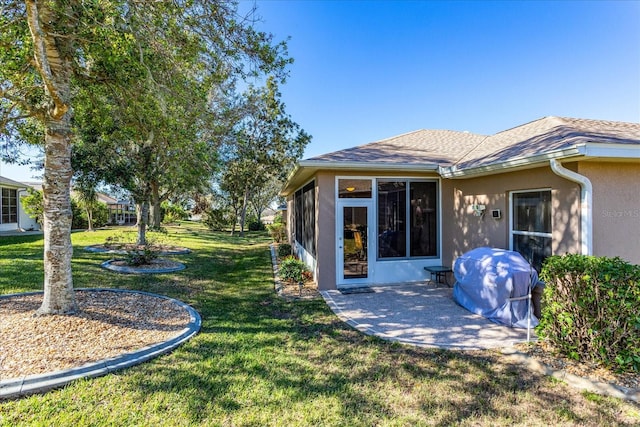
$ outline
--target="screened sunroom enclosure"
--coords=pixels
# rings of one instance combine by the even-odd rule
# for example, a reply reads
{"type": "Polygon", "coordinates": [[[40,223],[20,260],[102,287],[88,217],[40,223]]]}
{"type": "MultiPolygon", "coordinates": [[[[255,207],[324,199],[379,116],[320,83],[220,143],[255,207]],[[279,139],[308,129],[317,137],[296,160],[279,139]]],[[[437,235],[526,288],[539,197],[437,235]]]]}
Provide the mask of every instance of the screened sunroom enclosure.
{"type": "Polygon", "coordinates": [[[336,177],[336,282],[339,287],[358,286],[365,284],[388,283],[419,280],[424,276],[423,270],[425,265],[436,265],[440,263],[440,202],[439,179],[352,177],[336,177]]]}

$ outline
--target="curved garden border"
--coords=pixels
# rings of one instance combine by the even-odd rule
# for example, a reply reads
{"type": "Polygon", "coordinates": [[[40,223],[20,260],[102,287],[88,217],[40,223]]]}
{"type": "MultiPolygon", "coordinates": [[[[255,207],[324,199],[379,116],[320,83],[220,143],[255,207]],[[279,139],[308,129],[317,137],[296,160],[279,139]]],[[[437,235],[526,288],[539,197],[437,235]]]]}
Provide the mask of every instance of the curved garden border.
{"type": "MultiPolygon", "coordinates": [[[[87,246],[82,249],[88,252],[98,253],[121,254],[119,255],[127,254],[127,251],[123,249],[108,249],[103,247],[99,247],[102,245],[93,245],[91,246],[87,246]]],[[[190,254],[192,251],[188,247],[183,249],[171,250],[163,251],[159,251],[158,254],[166,256],[171,255],[181,255],[190,254]]]]}
{"type": "MultiPolygon", "coordinates": [[[[190,306],[181,301],[161,295],[147,292],[121,289],[95,288],[81,288],[76,291],[103,291],[137,293],[167,300],[185,309],[190,314],[190,321],[180,334],[172,339],[117,356],[74,368],[43,374],[25,376],[4,381],[0,381],[0,398],[14,398],[30,394],[41,393],[60,387],[80,378],[92,378],[102,376],[118,370],[137,365],[172,351],[198,333],[201,327],[201,318],[198,312],[190,306]]],[[[2,295],[0,299],[20,295],[39,294],[43,292],[39,291],[18,294],[2,295]]]]}
{"type": "Polygon", "coordinates": [[[180,271],[185,269],[187,267],[185,265],[179,262],[170,260],[164,260],[169,261],[174,265],[156,268],[140,268],[133,266],[124,266],[114,265],[113,262],[117,261],[121,261],[121,259],[112,259],[101,263],[101,267],[115,272],[127,274],[155,274],[168,273],[180,271]]]}

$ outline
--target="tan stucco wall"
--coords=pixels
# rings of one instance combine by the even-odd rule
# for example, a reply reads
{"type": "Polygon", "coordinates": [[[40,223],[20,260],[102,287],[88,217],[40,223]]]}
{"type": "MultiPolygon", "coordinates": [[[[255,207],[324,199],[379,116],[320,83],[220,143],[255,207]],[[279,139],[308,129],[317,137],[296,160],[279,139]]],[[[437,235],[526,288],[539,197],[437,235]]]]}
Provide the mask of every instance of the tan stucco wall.
{"type": "Polygon", "coordinates": [[[335,175],[321,172],[316,175],[317,197],[316,202],[317,206],[316,229],[317,251],[317,273],[319,290],[336,289],[336,247],[335,218],[335,203],[334,199],[335,191],[335,175]]]}
{"type": "MultiPolygon", "coordinates": [[[[509,248],[509,192],[550,188],[552,192],[552,207],[553,215],[552,222],[553,244],[552,249],[554,254],[561,254],[567,252],[579,252],[580,248],[580,189],[578,185],[554,174],[549,167],[534,169],[476,178],[457,180],[443,180],[442,185],[443,239],[443,265],[451,265],[458,256],[471,249],[481,246],[509,248]],[[471,204],[483,204],[487,207],[483,217],[474,217],[471,204]],[[497,220],[491,217],[491,211],[495,209],[500,209],[502,217],[497,220]]],[[[576,165],[568,164],[564,166],[575,171],[576,165]]]]}
{"type": "MultiPolygon", "coordinates": [[[[491,176],[460,180],[441,179],[442,229],[442,263],[450,266],[459,255],[478,246],[509,247],[509,192],[550,188],[552,192],[553,220],[553,254],[574,253],[580,252],[580,189],[579,185],[554,174],[549,167],[545,167],[491,176]],[[486,204],[486,214],[482,217],[473,216],[471,204],[486,204]],[[500,209],[502,217],[498,220],[491,218],[492,209],[500,209]]],[[[317,243],[316,274],[320,289],[335,289],[336,285],[335,176],[369,176],[361,173],[334,172],[319,172],[313,178],[316,182],[316,239],[317,243]]],[[[406,173],[383,173],[370,176],[375,177],[387,176],[400,177],[440,178],[434,174],[406,173]]],[[[288,225],[292,226],[293,196],[288,197],[288,225]]],[[[577,171],[578,167],[576,163],[563,164],[569,169],[577,171]]],[[[605,173],[592,168],[591,173],[605,173]]]]}
{"type": "Polygon", "coordinates": [[[593,190],[593,254],[597,256],[618,256],[634,264],[640,264],[640,190],[639,186],[640,174],[640,164],[636,163],[590,162],[580,162],[577,172],[588,177],[592,184],[593,190]]]}

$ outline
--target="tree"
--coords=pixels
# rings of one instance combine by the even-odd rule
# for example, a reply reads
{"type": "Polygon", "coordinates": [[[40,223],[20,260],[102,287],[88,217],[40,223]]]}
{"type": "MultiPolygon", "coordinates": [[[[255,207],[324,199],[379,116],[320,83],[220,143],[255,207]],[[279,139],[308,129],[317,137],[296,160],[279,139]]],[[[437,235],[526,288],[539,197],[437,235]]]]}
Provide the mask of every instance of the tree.
{"type": "Polygon", "coordinates": [[[27,188],[28,195],[20,198],[21,204],[24,210],[31,218],[35,218],[38,224],[42,225],[43,221],[44,210],[43,201],[43,196],[41,191],[38,191],[30,187],[27,188]]]}
{"type": "MultiPolygon", "coordinates": [[[[70,236],[71,224],[70,185],[72,176],[71,157],[73,136],[72,117],[79,88],[101,88],[123,94],[141,79],[160,88],[170,80],[156,78],[169,68],[177,72],[163,77],[193,75],[198,69],[217,77],[232,72],[241,77],[253,74],[274,73],[284,78],[284,68],[290,61],[286,56],[286,44],[273,45],[271,35],[254,31],[248,22],[237,18],[235,2],[177,0],[172,2],[107,1],[101,2],[29,0],[0,0],[0,130],[5,146],[7,140],[31,141],[43,134],[45,151],[43,192],[44,206],[44,298],[38,314],[72,313],[76,310],[71,267],[72,246],[70,236]],[[165,59],[169,67],[153,69],[165,59]],[[186,57],[199,59],[194,63],[187,63],[186,57]]],[[[146,123],[148,130],[124,142],[139,144],[142,156],[151,156],[153,143],[156,139],[154,123],[146,123]]],[[[147,122],[149,110],[145,110],[139,122],[147,122]]]]}
{"type": "Polygon", "coordinates": [[[282,103],[277,81],[269,77],[263,87],[250,86],[240,99],[237,109],[239,115],[233,139],[224,146],[222,156],[227,172],[223,177],[221,186],[232,195],[230,199],[242,206],[239,210],[240,233],[243,234],[247,208],[253,195],[262,191],[267,183],[273,179],[284,179],[295,163],[302,155],[311,138],[286,112],[284,103],[282,103]]]}
{"type": "Polygon", "coordinates": [[[283,185],[283,181],[274,176],[272,176],[262,185],[255,188],[251,195],[249,202],[258,221],[261,221],[262,214],[273,202],[277,200],[279,192],[283,185]]]}
{"type": "Polygon", "coordinates": [[[93,216],[94,212],[98,207],[98,194],[96,188],[96,183],[85,178],[77,180],[74,187],[76,198],[81,208],[83,208],[86,214],[88,226],[88,231],[94,231],[93,224],[93,216]]]}

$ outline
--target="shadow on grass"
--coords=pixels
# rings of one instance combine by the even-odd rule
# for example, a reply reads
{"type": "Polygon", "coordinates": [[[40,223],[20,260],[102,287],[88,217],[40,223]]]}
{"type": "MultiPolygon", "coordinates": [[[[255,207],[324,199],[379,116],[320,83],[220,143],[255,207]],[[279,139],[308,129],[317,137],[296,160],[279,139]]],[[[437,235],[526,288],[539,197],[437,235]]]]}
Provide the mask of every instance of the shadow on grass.
{"type": "MultiPolygon", "coordinates": [[[[621,425],[618,404],[608,400],[590,400],[561,384],[503,363],[496,352],[456,352],[444,350],[411,348],[362,335],[339,320],[322,300],[287,302],[277,297],[274,291],[268,244],[265,234],[250,235],[246,238],[181,229],[180,243],[195,252],[178,258],[188,266],[183,272],[150,276],[122,275],[100,269],[98,264],[110,256],[76,251],[74,258],[74,279],[77,287],[109,287],[148,291],[179,299],[195,307],[203,318],[201,333],[169,355],[118,374],[118,391],[142,411],[147,411],[157,417],[180,417],[181,422],[208,425],[475,425],[546,424],[621,425]],[[171,404],[165,409],[153,406],[170,396],[171,404]]],[[[81,382],[71,390],[72,395],[94,392],[88,384],[81,382]]],[[[59,409],[54,395],[47,407],[59,409]]],[[[6,253],[0,250],[0,264],[6,253]]]]}

